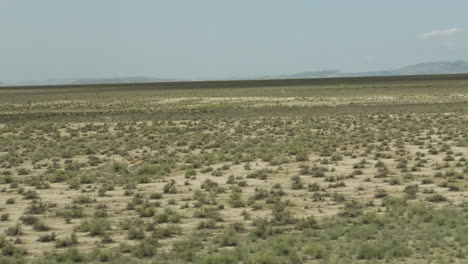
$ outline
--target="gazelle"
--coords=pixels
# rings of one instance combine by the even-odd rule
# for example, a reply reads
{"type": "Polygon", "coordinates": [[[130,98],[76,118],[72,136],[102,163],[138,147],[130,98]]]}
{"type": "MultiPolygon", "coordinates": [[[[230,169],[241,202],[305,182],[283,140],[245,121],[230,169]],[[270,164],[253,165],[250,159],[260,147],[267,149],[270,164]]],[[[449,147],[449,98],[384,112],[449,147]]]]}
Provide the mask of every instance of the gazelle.
{"type": "Polygon", "coordinates": [[[127,160],[128,168],[127,166],[127,171],[128,171],[133,174],[143,163],[143,160],[138,160],[139,159],[135,160],[127,160]]]}

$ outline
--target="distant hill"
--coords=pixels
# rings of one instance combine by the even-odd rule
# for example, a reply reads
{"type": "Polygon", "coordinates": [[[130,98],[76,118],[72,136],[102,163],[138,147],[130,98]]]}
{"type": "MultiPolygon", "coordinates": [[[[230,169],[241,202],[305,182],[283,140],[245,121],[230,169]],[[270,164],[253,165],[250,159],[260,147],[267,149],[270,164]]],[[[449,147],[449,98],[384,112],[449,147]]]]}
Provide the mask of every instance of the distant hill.
{"type": "Polygon", "coordinates": [[[342,75],[340,74],[344,74],[338,70],[326,70],[324,71],[304,72],[294,74],[290,75],[269,76],[265,76],[258,78],[261,79],[275,79],[292,78],[296,79],[307,78],[318,78],[337,77],[342,75]]]}
{"type": "MultiPolygon", "coordinates": [[[[459,74],[468,73],[468,63],[459,59],[458,61],[445,61],[422,63],[411,65],[398,69],[382,71],[356,72],[342,72],[338,70],[310,71],[286,75],[264,76],[256,78],[231,78],[231,80],[260,79],[291,79],[314,78],[352,77],[373,76],[390,76],[413,75],[451,74],[459,74]]],[[[141,76],[131,76],[129,77],[103,78],[90,78],[68,79],[51,79],[39,81],[32,81],[16,83],[0,83],[0,86],[15,85],[61,85],[100,84],[139,83],[167,82],[178,81],[189,81],[182,79],[177,79],[157,78],[141,76]]],[[[210,79],[202,79],[206,80],[210,79]]]]}
{"type": "Polygon", "coordinates": [[[437,74],[455,74],[468,73],[468,63],[464,61],[460,60],[451,62],[449,61],[444,61],[428,63],[422,63],[408,66],[398,70],[390,71],[391,74],[396,75],[414,75],[437,74]]]}
{"type": "Polygon", "coordinates": [[[93,84],[102,84],[135,83],[145,83],[160,82],[181,81],[174,79],[156,78],[140,76],[133,76],[129,77],[104,78],[89,78],[67,79],[50,79],[38,81],[30,81],[22,82],[11,84],[2,84],[5,85],[65,85],[70,85],[93,84]]]}
{"type": "Polygon", "coordinates": [[[102,84],[123,83],[146,83],[159,82],[163,82],[178,81],[175,79],[171,79],[155,78],[140,76],[136,76],[135,77],[131,77],[109,78],[94,78],[84,79],[70,80],[69,84],[102,84]]]}
{"type": "Polygon", "coordinates": [[[391,70],[381,71],[359,72],[354,73],[352,72],[343,72],[336,70],[297,73],[291,75],[269,76],[265,78],[271,79],[280,78],[278,79],[289,78],[316,78],[339,77],[350,77],[373,76],[389,76],[412,75],[420,75],[443,74],[457,74],[468,73],[468,63],[459,59],[458,61],[444,61],[424,63],[417,64],[404,67],[405,68],[391,70]]]}

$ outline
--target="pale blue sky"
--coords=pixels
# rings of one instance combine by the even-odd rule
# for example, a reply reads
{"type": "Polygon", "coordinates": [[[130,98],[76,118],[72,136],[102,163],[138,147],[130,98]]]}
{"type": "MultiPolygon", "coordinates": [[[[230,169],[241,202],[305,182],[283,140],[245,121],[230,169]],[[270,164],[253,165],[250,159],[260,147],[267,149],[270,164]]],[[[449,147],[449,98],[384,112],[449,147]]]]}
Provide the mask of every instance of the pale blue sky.
{"type": "Polygon", "coordinates": [[[234,1],[220,0],[75,0],[0,0],[0,82],[14,82],[55,78],[90,78],[136,76],[191,79],[212,78],[250,77],[332,69],[338,69],[349,72],[390,69],[421,62],[445,60],[468,60],[468,1],[464,0],[394,0],[390,1],[378,0],[238,0],[234,1]]]}

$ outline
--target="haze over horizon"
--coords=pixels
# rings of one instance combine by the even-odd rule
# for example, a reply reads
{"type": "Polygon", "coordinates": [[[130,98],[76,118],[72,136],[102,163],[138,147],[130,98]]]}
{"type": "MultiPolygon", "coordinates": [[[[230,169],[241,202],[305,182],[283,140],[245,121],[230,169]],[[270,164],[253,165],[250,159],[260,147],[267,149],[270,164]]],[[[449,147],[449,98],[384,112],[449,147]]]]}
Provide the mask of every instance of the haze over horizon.
{"type": "Polygon", "coordinates": [[[411,2],[399,0],[388,2],[365,0],[359,1],[359,5],[350,1],[268,1],[264,0],[252,1],[241,0],[233,2],[209,0],[191,1],[160,1],[86,0],[67,2],[56,0],[30,1],[12,1],[0,0],[0,30],[3,39],[0,48],[0,82],[11,83],[35,80],[77,78],[104,78],[134,76],[147,76],[160,78],[195,79],[221,79],[289,74],[307,71],[338,69],[345,72],[362,72],[395,69],[422,62],[468,60],[468,23],[465,13],[468,8],[468,2],[460,0],[445,2],[432,0],[411,2]]]}

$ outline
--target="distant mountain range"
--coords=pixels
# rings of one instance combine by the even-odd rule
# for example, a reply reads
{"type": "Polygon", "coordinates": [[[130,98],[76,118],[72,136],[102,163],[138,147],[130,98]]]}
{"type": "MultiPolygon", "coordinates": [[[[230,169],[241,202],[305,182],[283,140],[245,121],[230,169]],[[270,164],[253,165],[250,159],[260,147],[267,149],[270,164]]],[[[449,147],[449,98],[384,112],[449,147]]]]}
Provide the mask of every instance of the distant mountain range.
{"type": "Polygon", "coordinates": [[[70,84],[89,84],[104,83],[102,84],[111,83],[144,83],[159,82],[176,81],[172,79],[155,78],[140,76],[136,76],[135,77],[131,77],[109,78],[97,78],[79,79],[71,81],[70,84]]]}
{"type": "Polygon", "coordinates": [[[449,74],[459,74],[468,73],[468,63],[459,59],[458,61],[446,61],[423,63],[412,65],[399,69],[380,71],[360,72],[354,73],[346,72],[342,72],[338,70],[334,70],[311,72],[304,72],[290,75],[268,76],[262,77],[259,79],[283,79],[306,78],[319,78],[342,77],[351,77],[374,76],[390,76],[413,75],[449,74]]]}
{"type": "Polygon", "coordinates": [[[50,79],[38,81],[30,81],[11,84],[0,83],[0,85],[19,85],[23,86],[34,85],[73,85],[96,84],[107,84],[130,83],[147,83],[160,82],[179,81],[175,79],[154,78],[150,77],[138,76],[131,76],[129,77],[103,78],[92,78],[70,79],[50,79]]]}
{"type": "MultiPolygon", "coordinates": [[[[288,75],[264,76],[253,79],[290,79],[313,78],[353,77],[372,76],[390,76],[413,75],[449,74],[459,74],[468,73],[468,63],[459,59],[458,61],[444,61],[423,63],[412,65],[399,69],[380,71],[358,72],[344,72],[337,70],[329,70],[321,71],[305,72],[288,75]]],[[[181,79],[173,79],[157,78],[141,76],[134,76],[132,77],[104,78],[63,79],[51,79],[40,81],[33,81],[17,83],[4,83],[0,82],[0,86],[15,85],[69,85],[92,84],[133,83],[171,82],[172,81],[188,81],[181,79]]],[[[250,78],[234,78],[237,79],[252,79],[250,78]]]]}

